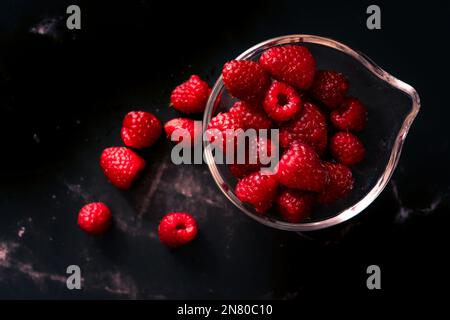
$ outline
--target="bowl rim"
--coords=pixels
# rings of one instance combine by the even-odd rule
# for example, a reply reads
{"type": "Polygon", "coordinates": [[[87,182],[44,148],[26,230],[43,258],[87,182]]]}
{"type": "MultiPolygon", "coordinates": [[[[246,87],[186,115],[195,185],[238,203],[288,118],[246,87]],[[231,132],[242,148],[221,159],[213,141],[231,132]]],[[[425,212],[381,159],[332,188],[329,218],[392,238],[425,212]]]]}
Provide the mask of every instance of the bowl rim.
{"type": "MultiPolygon", "coordinates": [[[[227,184],[221,176],[213,159],[212,151],[208,147],[210,141],[203,141],[204,145],[204,155],[211,173],[215,182],[224,195],[237,207],[248,216],[257,221],[267,226],[281,230],[301,232],[318,230],[330,227],[344,222],[356,216],[369,206],[380,194],[384,189],[389,181],[398,163],[401,153],[404,141],[413,122],[420,108],[420,98],[416,90],[410,85],[396,78],[381,68],[363,53],[354,50],[342,43],[332,39],[315,35],[301,34],[293,34],[274,38],[259,43],[246,50],[235,59],[238,60],[245,60],[250,57],[258,51],[274,46],[290,44],[311,43],[326,46],[340,51],[352,57],[358,61],[369,71],[375,76],[388,83],[393,87],[403,92],[409,96],[412,102],[411,110],[405,118],[399,131],[396,136],[389,160],[383,173],[378,179],[374,186],[361,200],[340,212],[334,216],[323,220],[303,223],[290,223],[281,221],[265,216],[259,216],[251,212],[235,195],[229,188],[223,188],[227,184]]],[[[213,114],[215,102],[224,86],[221,75],[213,87],[204,112],[203,121],[203,132],[205,132],[208,124],[213,114]]]]}

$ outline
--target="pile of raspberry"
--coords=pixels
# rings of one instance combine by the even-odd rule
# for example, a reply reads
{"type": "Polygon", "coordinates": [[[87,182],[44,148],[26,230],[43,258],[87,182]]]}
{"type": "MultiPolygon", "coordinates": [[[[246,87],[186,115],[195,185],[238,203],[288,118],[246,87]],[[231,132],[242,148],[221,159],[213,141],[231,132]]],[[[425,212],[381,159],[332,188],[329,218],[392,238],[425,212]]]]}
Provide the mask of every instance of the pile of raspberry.
{"type": "MultiPolygon", "coordinates": [[[[208,125],[208,131],[219,132],[225,140],[227,129],[279,129],[279,145],[282,155],[272,174],[261,173],[261,162],[229,165],[229,170],[238,180],[235,190],[236,195],[241,201],[252,205],[258,214],[265,214],[274,204],[282,219],[292,223],[300,223],[310,215],[315,204],[328,204],[345,197],[353,190],[354,180],[350,168],[363,160],[365,153],[363,142],[354,134],[363,130],[367,120],[367,110],[358,99],[346,96],[350,84],[343,74],[330,70],[316,70],[315,59],[307,48],[299,45],[286,45],[269,49],[261,55],[258,62],[248,61],[231,61],[225,64],[222,71],[223,82],[229,93],[238,100],[229,111],[217,114],[208,125]]],[[[163,126],[158,118],[150,112],[139,110],[130,112],[125,115],[120,133],[124,146],[115,146],[104,149],[100,157],[100,167],[111,184],[120,189],[128,189],[146,167],[146,160],[138,153],[139,149],[152,147],[160,137],[163,129],[168,139],[178,143],[183,142],[183,135],[174,140],[171,133],[183,131],[189,133],[192,147],[197,140],[194,120],[189,116],[204,112],[211,90],[207,83],[197,75],[192,75],[188,80],[175,88],[170,97],[170,105],[184,116],[169,120],[163,126]]],[[[170,212],[162,218],[158,228],[158,234],[161,242],[170,247],[179,247],[192,241],[197,236],[198,226],[194,216],[186,212],[170,212]]],[[[78,224],[85,232],[95,235],[104,233],[111,225],[112,214],[108,206],[101,202],[92,202],[82,207],[78,215],[78,224]]],[[[269,138],[257,137],[257,152],[269,155],[275,146],[269,138]]]]}
{"type": "MultiPolygon", "coordinates": [[[[347,97],[349,86],[348,80],[342,73],[332,70],[317,70],[315,60],[308,48],[300,45],[284,45],[269,49],[262,53],[258,61],[236,60],[225,63],[222,72],[223,82],[229,94],[238,99],[228,112],[219,113],[209,122],[208,130],[213,129],[219,130],[225,136],[226,129],[279,129],[280,160],[271,174],[266,174],[260,170],[263,165],[246,163],[229,165],[229,170],[238,180],[235,190],[236,196],[243,202],[252,205],[258,214],[264,214],[274,206],[283,220],[292,223],[300,223],[309,217],[315,205],[329,204],[346,197],[352,191],[354,184],[351,167],[361,162],[365,155],[365,147],[356,134],[364,129],[367,121],[367,110],[361,101],[354,97],[347,97]]],[[[272,142],[258,137],[258,151],[273,146],[272,142]]]]}

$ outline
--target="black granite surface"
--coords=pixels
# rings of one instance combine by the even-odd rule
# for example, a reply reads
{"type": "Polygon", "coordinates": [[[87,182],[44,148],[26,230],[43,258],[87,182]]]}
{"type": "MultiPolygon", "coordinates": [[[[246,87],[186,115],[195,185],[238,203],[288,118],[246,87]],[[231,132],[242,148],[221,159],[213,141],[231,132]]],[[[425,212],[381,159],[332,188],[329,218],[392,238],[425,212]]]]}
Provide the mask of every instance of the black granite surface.
{"type": "Polygon", "coordinates": [[[22,1],[0,2],[0,98],[2,146],[0,160],[0,298],[62,298],[177,299],[208,298],[302,299],[307,296],[325,299],[353,296],[372,298],[376,296],[394,300],[404,297],[433,297],[448,284],[448,216],[450,207],[448,65],[449,2],[406,3],[379,3],[382,10],[382,30],[370,31],[365,27],[367,2],[265,1],[249,4],[232,1],[222,3],[218,9],[188,2],[181,5],[174,2],[128,1],[120,3],[84,1],[22,1]],[[347,223],[329,230],[304,235],[274,230],[260,225],[243,215],[220,193],[205,165],[177,166],[170,162],[170,144],[162,138],[154,147],[140,152],[149,163],[142,177],[130,190],[120,191],[108,183],[97,164],[102,148],[121,144],[119,133],[123,114],[137,107],[152,111],[164,122],[178,114],[167,107],[171,89],[193,73],[198,73],[213,84],[223,63],[258,42],[276,36],[295,33],[317,34],[337,39],[365,53],[390,73],[415,87],[421,96],[422,108],[407,138],[397,170],[387,188],[369,208],[347,223]],[[199,221],[200,235],[192,244],[176,251],[169,250],[160,244],[155,233],[159,221],[165,213],[176,210],[191,211],[199,221]],[[114,212],[114,227],[102,237],[87,236],[75,225],[78,209],[88,201],[105,201],[114,212]],[[74,32],[65,29],[65,8],[71,3],[79,3],[82,10],[82,30],[74,32]],[[366,289],[366,267],[372,264],[380,265],[382,273],[382,291],[374,292],[366,289]],[[65,282],[67,265],[80,265],[83,278],[82,290],[67,290],[65,282]]]}

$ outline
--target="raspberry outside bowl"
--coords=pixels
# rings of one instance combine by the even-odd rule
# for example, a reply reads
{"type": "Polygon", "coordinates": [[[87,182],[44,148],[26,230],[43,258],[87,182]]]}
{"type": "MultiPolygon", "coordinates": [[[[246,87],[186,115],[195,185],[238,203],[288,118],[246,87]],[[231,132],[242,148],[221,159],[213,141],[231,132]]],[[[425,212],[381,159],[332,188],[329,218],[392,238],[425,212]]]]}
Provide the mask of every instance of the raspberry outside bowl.
{"type": "MultiPolygon", "coordinates": [[[[241,54],[235,59],[256,61],[265,50],[277,46],[289,44],[300,44],[309,48],[316,60],[318,69],[329,69],[339,71],[346,75],[350,83],[349,96],[355,96],[364,102],[368,110],[369,118],[365,131],[359,135],[366,148],[366,156],[363,162],[352,168],[355,184],[349,196],[330,205],[321,205],[316,208],[308,219],[301,223],[289,223],[281,220],[276,213],[269,212],[261,217],[252,207],[240,201],[233,192],[237,181],[231,174],[226,164],[216,164],[208,142],[204,142],[205,158],[215,182],[227,198],[245,214],[263,224],[278,229],[297,232],[319,230],[339,224],[354,217],[370,205],[379,195],[387,185],[397,165],[407,133],[420,108],[420,98],[413,87],[397,79],[379,67],[366,56],[335,40],[318,36],[301,34],[284,36],[265,41],[254,46],[241,54]]],[[[203,131],[205,131],[209,122],[215,114],[229,110],[235,100],[226,91],[220,76],[213,88],[207,104],[203,119],[203,131]]]]}

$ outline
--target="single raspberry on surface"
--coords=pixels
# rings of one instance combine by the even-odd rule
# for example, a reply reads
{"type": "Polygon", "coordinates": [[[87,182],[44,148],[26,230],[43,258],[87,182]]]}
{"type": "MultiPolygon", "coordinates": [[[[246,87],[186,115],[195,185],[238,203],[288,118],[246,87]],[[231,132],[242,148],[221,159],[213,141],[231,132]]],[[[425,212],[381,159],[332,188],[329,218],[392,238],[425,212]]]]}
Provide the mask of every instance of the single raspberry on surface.
{"type": "Polygon", "coordinates": [[[259,171],[251,174],[245,177],[238,182],[235,189],[235,193],[238,198],[243,202],[251,204],[255,209],[257,213],[262,214],[271,208],[272,204],[277,192],[277,188],[278,184],[274,175],[269,175],[263,174],[259,171]]]}
{"type": "Polygon", "coordinates": [[[327,173],[322,165],[319,157],[312,147],[301,143],[293,143],[290,147],[282,156],[275,170],[279,183],[287,187],[297,189],[309,191],[320,191],[324,188],[327,181],[327,173]]]}
{"type": "Polygon", "coordinates": [[[243,129],[249,129],[251,128],[256,130],[263,129],[270,129],[272,125],[272,121],[266,114],[261,107],[250,104],[242,101],[237,101],[232,107],[229,112],[241,118],[242,122],[243,129]]]}
{"type": "Polygon", "coordinates": [[[125,147],[110,147],[103,151],[100,158],[100,165],[104,173],[112,184],[121,189],[128,189],[136,177],[138,176],[139,172],[143,170],[146,164],[144,160],[132,150],[125,147]]]}
{"type": "Polygon", "coordinates": [[[325,188],[318,194],[318,202],[325,204],[331,203],[339,199],[346,197],[351,191],[353,189],[354,181],[351,170],[346,166],[338,163],[324,162],[323,165],[326,170],[327,170],[329,178],[325,188]]]}
{"type": "Polygon", "coordinates": [[[344,131],[348,130],[353,131],[362,131],[366,125],[367,119],[367,110],[360,100],[353,98],[346,98],[344,100],[339,108],[331,112],[330,118],[332,123],[336,129],[344,131]]]}
{"type": "Polygon", "coordinates": [[[198,75],[192,75],[187,81],[176,87],[173,91],[171,95],[171,103],[174,108],[179,111],[187,114],[194,113],[202,113],[205,109],[206,104],[210,94],[211,90],[206,82],[201,79],[198,75]]]}
{"type": "Polygon", "coordinates": [[[242,129],[243,126],[241,117],[233,113],[228,112],[220,113],[213,117],[208,125],[206,132],[206,136],[209,141],[219,145],[223,151],[226,151],[226,145],[232,142],[234,147],[236,144],[236,139],[234,135],[227,135],[227,130],[229,134],[232,133],[239,129],[242,129]]]}
{"type": "Polygon", "coordinates": [[[197,223],[195,219],[191,214],[184,212],[174,212],[166,214],[160,222],[158,229],[158,236],[161,242],[171,248],[176,248],[184,245],[192,241],[196,237],[198,230],[197,223]]]}
{"type": "MultiPolygon", "coordinates": [[[[237,178],[240,179],[254,172],[260,170],[264,166],[269,165],[269,163],[262,163],[262,156],[269,158],[271,157],[273,152],[277,146],[268,138],[258,137],[253,137],[249,139],[248,144],[244,145],[245,149],[243,151],[238,147],[235,157],[235,163],[227,165],[232,175],[237,178]],[[244,157],[245,163],[238,163],[238,156],[239,152],[245,152],[244,157]]],[[[264,162],[265,162],[269,159],[265,159],[264,162]]]]}
{"type": "Polygon", "coordinates": [[[164,128],[167,138],[171,141],[172,134],[176,131],[178,138],[174,136],[175,140],[172,140],[176,143],[182,142],[185,138],[189,140],[192,147],[197,141],[195,134],[201,134],[201,132],[198,133],[194,131],[195,125],[195,121],[191,119],[185,118],[175,118],[165,123],[164,128]]]}
{"type": "Polygon", "coordinates": [[[269,89],[266,94],[263,104],[264,109],[269,116],[273,119],[277,121],[285,121],[290,119],[294,117],[300,110],[302,106],[300,96],[294,88],[282,82],[274,81],[271,85],[269,89]]]}
{"type": "Polygon", "coordinates": [[[285,82],[290,85],[303,90],[308,89],[312,84],[316,70],[316,62],[310,51],[305,46],[291,45],[285,45],[271,48],[265,51],[261,56],[259,60],[260,65],[277,80],[285,82]]]}
{"type": "Polygon", "coordinates": [[[325,70],[321,70],[316,73],[313,84],[311,88],[311,93],[314,98],[322,103],[327,107],[331,109],[335,109],[341,104],[345,97],[349,88],[349,84],[345,76],[341,73],[334,71],[325,70]]]}
{"type": "Polygon", "coordinates": [[[234,60],[226,63],[224,66],[222,72],[223,81],[225,86],[231,95],[241,100],[253,103],[257,103],[263,100],[266,91],[270,85],[270,80],[269,76],[261,67],[258,63],[252,61],[240,60],[234,60]]]}
{"type": "Polygon", "coordinates": [[[104,203],[100,202],[96,202],[87,204],[81,208],[79,212],[77,221],[80,228],[84,231],[90,234],[94,235],[98,235],[104,233],[108,229],[111,224],[111,214],[110,210],[104,203]]]}
{"type": "Polygon", "coordinates": [[[149,147],[157,141],[162,131],[162,125],[158,118],[151,113],[142,111],[131,111],[124,117],[121,133],[122,140],[126,146],[134,148],[140,148],[149,147]]]}
{"type": "Polygon", "coordinates": [[[345,165],[351,166],[356,164],[360,162],[364,159],[365,153],[365,149],[363,144],[360,139],[351,133],[347,132],[338,132],[331,138],[330,143],[330,150],[332,155],[336,160],[345,165]]]}
{"type": "Polygon", "coordinates": [[[277,205],[277,209],[278,211],[285,221],[292,223],[297,223],[301,222],[310,215],[313,205],[315,201],[315,197],[314,193],[307,192],[293,189],[284,189],[279,192],[275,201],[277,205]]]}
{"type": "Polygon", "coordinates": [[[293,119],[281,125],[279,133],[279,137],[280,147],[287,148],[293,143],[299,142],[307,144],[314,148],[318,154],[323,154],[326,148],[328,139],[327,134],[327,126],[326,119],[317,106],[309,102],[305,102],[299,114],[293,119]]]}

